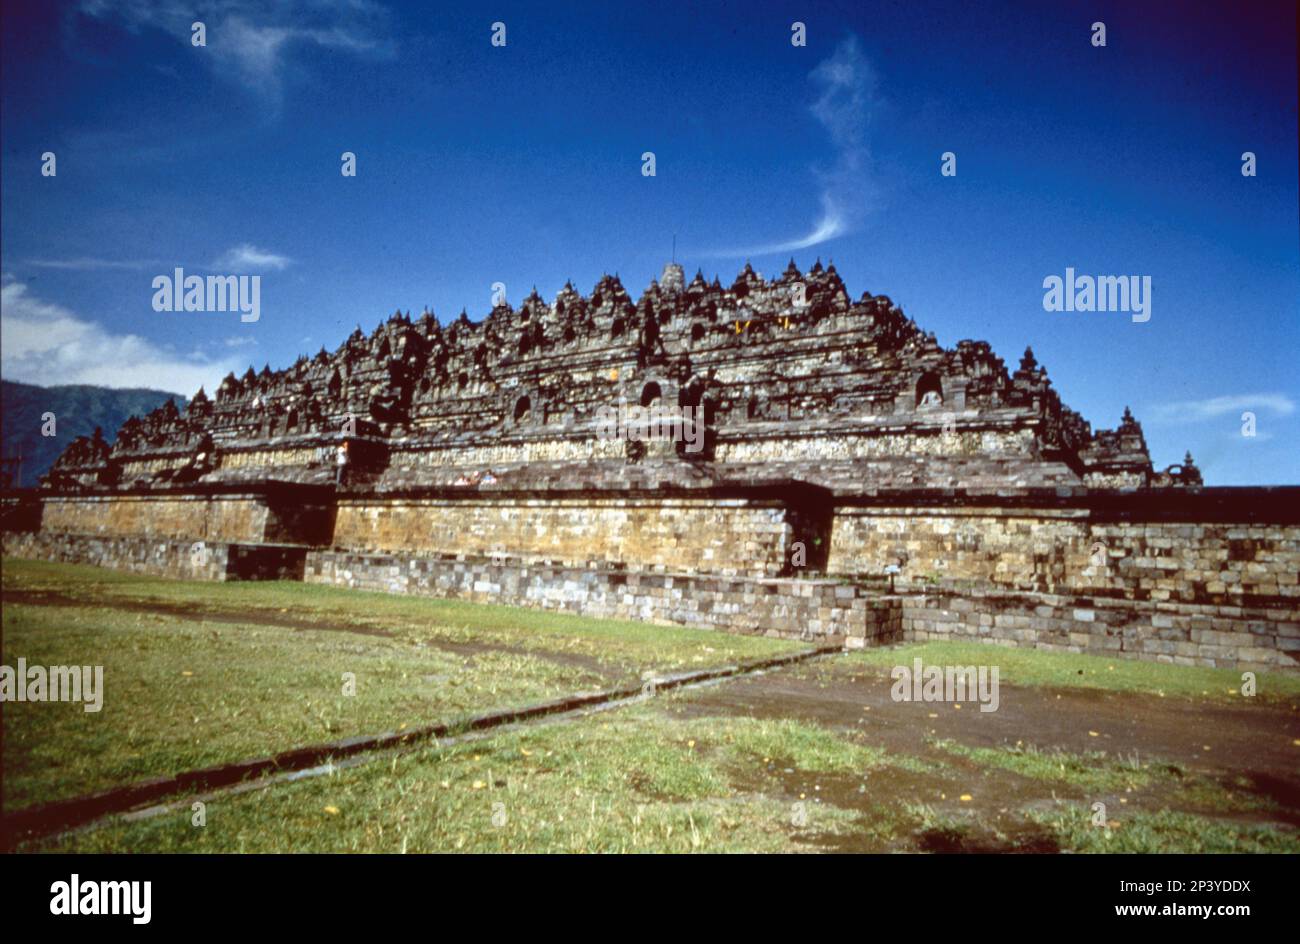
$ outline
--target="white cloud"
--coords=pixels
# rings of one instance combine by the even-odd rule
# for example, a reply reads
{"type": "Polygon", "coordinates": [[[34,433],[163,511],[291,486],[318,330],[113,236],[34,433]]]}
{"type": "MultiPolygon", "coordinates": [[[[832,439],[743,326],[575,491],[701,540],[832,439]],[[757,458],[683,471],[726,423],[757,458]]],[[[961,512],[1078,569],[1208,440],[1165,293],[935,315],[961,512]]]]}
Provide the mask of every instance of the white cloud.
{"type": "Polygon", "coordinates": [[[380,40],[340,25],[333,25],[322,28],[264,25],[252,22],[241,16],[234,16],[225,22],[220,42],[213,44],[217,52],[229,55],[245,83],[266,93],[278,93],[284,50],[287,45],[294,42],[313,43],[325,48],[339,49],[355,53],[369,53],[381,51],[387,47],[380,40]]]}
{"type": "Polygon", "coordinates": [[[133,33],[148,28],[166,32],[187,47],[191,47],[192,23],[202,21],[206,28],[206,60],[216,75],[234,79],[258,94],[278,103],[289,64],[288,49],[296,43],[372,56],[392,56],[395,45],[384,35],[388,19],[387,10],[370,0],[329,3],[316,0],[281,0],[273,4],[251,0],[208,0],[198,6],[186,0],[81,0],[80,13],[98,20],[117,20],[133,33]]]}
{"type": "Polygon", "coordinates": [[[873,188],[868,173],[870,153],[867,143],[867,130],[877,103],[875,74],[856,36],[850,35],[838,45],[832,55],[818,64],[809,76],[820,91],[810,110],[829,135],[834,151],[831,165],[815,171],[821,215],[805,236],[777,243],[704,253],[705,256],[728,258],[782,253],[805,249],[851,232],[859,225],[871,202],[873,188]]]}
{"type": "Polygon", "coordinates": [[[139,270],[158,264],[147,260],[108,260],[90,257],[80,257],[68,259],[28,259],[25,264],[38,268],[77,271],[108,270],[139,270]]]}
{"type": "Polygon", "coordinates": [[[1201,422],[1231,414],[1239,416],[1241,412],[1266,412],[1280,416],[1287,416],[1295,411],[1295,404],[1287,395],[1276,393],[1227,395],[1202,400],[1171,402],[1150,407],[1146,412],[1153,422],[1170,424],[1201,422]]]}
{"type": "Polygon", "coordinates": [[[226,252],[212,267],[214,269],[239,271],[260,270],[284,270],[292,261],[287,257],[272,253],[249,244],[242,244],[226,252]]]}
{"type": "MultiPolygon", "coordinates": [[[[235,272],[280,271],[292,264],[292,259],[266,250],[245,242],[227,251],[206,268],[216,271],[235,272]]],[[[36,258],[25,260],[26,265],[36,268],[70,271],[138,270],[164,268],[169,270],[175,263],[156,260],[110,260],[94,257],[75,257],[64,259],[36,258]]]]}
{"type": "Polygon", "coordinates": [[[194,355],[182,356],[135,335],[113,334],[96,323],[82,319],[64,307],[41,300],[28,292],[28,286],[18,281],[5,281],[0,288],[0,372],[6,379],[48,386],[66,384],[89,384],[116,388],[147,387],[191,396],[203,385],[210,394],[225,374],[238,368],[236,360],[206,360],[194,355]]]}

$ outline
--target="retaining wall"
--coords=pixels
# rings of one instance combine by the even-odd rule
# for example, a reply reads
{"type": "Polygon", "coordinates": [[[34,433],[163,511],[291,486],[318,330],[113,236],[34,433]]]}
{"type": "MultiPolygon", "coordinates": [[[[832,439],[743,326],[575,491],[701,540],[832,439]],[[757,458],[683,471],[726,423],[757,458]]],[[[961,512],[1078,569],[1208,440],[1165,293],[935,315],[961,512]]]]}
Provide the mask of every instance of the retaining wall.
{"type": "MultiPolygon", "coordinates": [[[[907,504],[887,495],[838,499],[832,514],[827,493],[799,492],[797,483],[783,500],[784,485],[751,495],[571,497],[343,494],[336,505],[319,494],[284,488],[263,494],[46,496],[39,528],[5,533],[6,554],[78,562],[173,577],[208,579],[299,579],[322,584],[437,596],[861,646],[887,641],[954,638],[1197,665],[1300,672],[1300,488],[1096,492],[1066,489],[1048,492],[913,494],[907,504]],[[801,579],[779,576],[795,540],[828,536],[830,578],[801,579]],[[892,559],[903,559],[897,593],[884,593],[878,576],[892,559]],[[206,533],[207,559],[195,557],[192,533],[206,533]]],[[[33,515],[8,515],[26,529],[33,515]]]]}
{"type": "Polygon", "coordinates": [[[528,558],[542,558],[574,564],[593,559],[624,563],[636,569],[730,574],[775,575],[786,566],[792,534],[785,505],[778,500],[645,498],[595,499],[476,497],[462,498],[342,498],[339,503],[332,545],[349,550],[389,552],[490,554],[495,551],[528,558]]]}
{"type": "Polygon", "coordinates": [[[261,544],[242,544],[121,536],[101,536],[41,533],[4,534],[3,549],[5,555],[21,558],[86,564],[137,573],[179,579],[196,579],[220,581],[249,580],[302,580],[307,549],[301,546],[261,544]]]}
{"type": "Polygon", "coordinates": [[[525,606],[590,616],[692,626],[799,639],[854,648],[900,640],[902,625],[898,599],[867,588],[831,581],[782,578],[760,579],[626,571],[607,568],[578,568],[465,556],[392,555],[313,550],[307,555],[305,580],[310,583],[525,606]]]}
{"type": "Polygon", "coordinates": [[[915,641],[958,640],[1179,664],[1261,671],[1300,671],[1300,609],[1257,608],[1162,602],[1136,602],[1119,599],[1078,597],[1042,593],[968,589],[960,592],[933,591],[927,594],[905,595],[902,609],[904,638],[915,641]]]}

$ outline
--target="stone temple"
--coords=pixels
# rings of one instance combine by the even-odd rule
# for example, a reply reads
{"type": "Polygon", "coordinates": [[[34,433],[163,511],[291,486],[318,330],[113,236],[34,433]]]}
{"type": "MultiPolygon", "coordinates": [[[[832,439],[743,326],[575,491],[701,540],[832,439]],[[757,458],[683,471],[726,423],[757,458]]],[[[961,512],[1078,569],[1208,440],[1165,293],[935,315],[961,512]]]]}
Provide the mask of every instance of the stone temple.
{"type": "Polygon", "coordinates": [[[1297,670],[1300,651],[1300,488],[1206,488],[1190,457],[1161,471],[1153,467],[1141,427],[1127,410],[1114,430],[1097,430],[1066,405],[1028,349],[1013,372],[983,341],[943,348],[884,296],[852,298],[833,265],[799,272],[793,262],[773,281],[746,267],[729,287],[669,264],[636,300],[608,274],[585,297],[569,284],[549,303],[534,291],[515,308],[502,300],[480,321],[394,314],[367,337],[359,328],[337,350],[300,358],[288,369],[227,376],[211,396],[200,390],[182,413],[173,403],[124,425],[112,445],[99,436],[72,443],[38,490],[7,493],[5,548],[11,554],[218,580],[279,578],[781,635],[849,646],[950,637],[1202,665],[1297,670]],[[696,442],[609,433],[610,407],[689,410],[698,423],[696,442]],[[348,461],[340,482],[336,459],[346,441],[348,461]]]}

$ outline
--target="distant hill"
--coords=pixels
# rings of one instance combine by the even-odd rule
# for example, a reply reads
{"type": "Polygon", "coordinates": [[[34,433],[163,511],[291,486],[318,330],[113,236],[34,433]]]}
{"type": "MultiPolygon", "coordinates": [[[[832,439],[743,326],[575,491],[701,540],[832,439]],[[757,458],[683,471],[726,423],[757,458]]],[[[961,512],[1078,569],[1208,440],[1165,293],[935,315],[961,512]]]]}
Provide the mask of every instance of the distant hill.
{"type": "MultiPolygon", "coordinates": [[[[30,487],[37,484],[39,476],[45,474],[68,444],[79,435],[90,435],[96,426],[102,427],[104,437],[111,442],[122,423],[132,415],[143,415],[173,399],[182,410],[188,401],[182,395],[149,389],[114,389],[88,385],[71,385],[50,387],[0,380],[0,453],[6,459],[21,455],[21,485],[30,487]],[[42,414],[52,412],[56,419],[56,436],[42,437],[42,414]]],[[[12,466],[6,461],[3,472],[12,472],[12,466]]]]}

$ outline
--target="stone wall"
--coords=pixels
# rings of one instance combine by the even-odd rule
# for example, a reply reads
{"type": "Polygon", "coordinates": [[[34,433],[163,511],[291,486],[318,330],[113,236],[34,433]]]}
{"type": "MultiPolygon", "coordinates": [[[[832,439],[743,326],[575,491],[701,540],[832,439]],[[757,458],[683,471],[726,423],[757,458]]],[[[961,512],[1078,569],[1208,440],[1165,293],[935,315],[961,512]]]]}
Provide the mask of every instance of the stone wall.
{"type": "Polygon", "coordinates": [[[623,459],[625,454],[624,443],[610,439],[600,439],[593,436],[575,437],[571,430],[558,430],[546,435],[538,434],[528,437],[522,435],[486,446],[462,443],[404,448],[400,445],[394,448],[391,460],[393,471],[408,475],[412,470],[439,469],[453,470],[439,477],[444,485],[455,478],[455,470],[467,467],[484,469],[506,465],[548,462],[587,462],[596,459],[623,459]]]}
{"type": "Polygon", "coordinates": [[[102,536],[44,533],[7,533],[3,535],[3,551],[6,556],[38,560],[85,564],[168,578],[222,581],[249,580],[303,580],[306,549],[296,546],[179,540],[122,536],[102,536]]]}
{"type": "Polygon", "coordinates": [[[244,494],[225,494],[208,491],[182,492],[122,492],[110,495],[43,496],[39,520],[41,531],[58,534],[159,538],[181,541],[328,545],[333,530],[334,500],[322,497],[322,490],[299,487],[299,491],[258,489],[244,494]]]}
{"type": "Polygon", "coordinates": [[[313,551],[307,554],[305,581],[354,588],[534,607],[590,616],[683,625],[807,640],[822,644],[859,648],[902,639],[902,621],[897,598],[864,587],[823,580],[771,579],[655,573],[632,573],[612,568],[578,568],[467,556],[426,556],[313,551]]]}
{"type": "Polygon", "coordinates": [[[137,573],[179,579],[226,580],[229,563],[229,544],[203,542],[203,553],[196,553],[195,542],[160,538],[149,539],[138,536],[98,536],[45,532],[20,534],[6,533],[3,537],[4,555],[27,559],[86,564],[137,573]]]}
{"type": "Polygon", "coordinates": [[[535,494],[484,490],[388,493],[354,490],[335,494],[305,486],[228,494],[188,493],[47,496],[38,533],[18,498],[5,507],[5,553],[42,559],[75,561],[168,576],[207,579],[286,579],[540,607],[605,616],[866,644],[901,638],[958,638],[1189,664],[1300,671],[1300,489],[1201,489],[1164,499],[1149,492],[1030,491],[862,496],[846,501],[793,482],[760,487],[535,494]],[[807,580],[784,574],[795,540],[808,542],[807,580]],[[884,566],[901,559],[897,596],[881,590],[884,566]],[[829,546],[830,579],[819,578],[816,536],[829,546]],[[210,559],[194,563],[193,541],[204,540],[210,559]]]}
{"type": "Polygon", "coordinates": [[[220,467],[226,469],[259,469],[269,467],[291,466],[295,465],[320,467],[328,471],[332,470],[333,458],[333,449],[326,447],[302,446],[283,446],[278,448],[246,449],[230,448],[219,457],[220,467]]]}
{"type": "Polygon", "coordinates": [[[993,508],[964,508],[888,507],[839,507],[834,516],[828,569],[832,574],[879,573],[889,564],[899,563],[903,580],[938,578],[984,580],[1032,590],[1047,580],[1058,581],[1065,578],[1065,559],[1070,551],[1080,548],[1085,565],[1088,557],[1087,524],[1083,511],[1050,516],[1041,512],[993,508]]]}
{"type": "Polygon", "coordinates": [[[1029,453],[1035,444],[1030,430],[975,429],[944,433],[942,420],[955,414],[936,413],[932,416],[934,429],[919,433],[906,427],[895,417],[862,419],[855,431],[829,435],[803,431],[791,431],[788,424],[775,424],[768,435],[733,433],[719,442],[715,456],[719,463],[787,463],[793,460],[807,462],[810,480],[815,480],[819,464],[829,461],[923,456],[927,457],[1006,456],[1029,453]]]}
{"type": "Polygon", "coordinates": [[[1300,670],[1300,608],[1248,608],[1167,602],[1143,604],[1124,600],[1003,591],[968,590],[961,593],[937,592],[906,597],[902,608],[904,635],[909,641],[958,640],[1200,666],[1291,672],[1300,670]]]}
{"type": "Polygon", "coordinates": [[[574,565],[602,559],[638,569],[772,576],[780,573],[788,562],[793,533],[784,502],[741,498],[522,498],[476,496],[462,498],[342,498],[339,503],[332,544],[342,549],[440,554],[488,554],[500,551],[528,559],[545,558],[574,565]]]}
{"type": "Polygon", "coordinates": [[[43,513],[43,504],[35,490],[26,489],[10,491],[0,495],[0,532],[34,532],[40,530],[43,513]]]}
{"type": "Polygon", "coordinates": [[[201,543],[174,540],[43,533],[5,533],[2,544],[5,556],[86,564],[162,577],[224,581],[247,579],[287,579],[359,589],[430,596],[547,609],[595,617],[626,619],[804,640],[823,645],[857,648],[902,640],[903,624],[899,598],[878,592],[879,587],[857,586],[826,580],[733,577],[631,572],[609,566],[580,568],[469,555],[372,554],[308,549],[290,546],[201,543]]]}
{"type": "Polygon", "coordinates": [[[948,507],[861,505],[836,508],[828,569],[832,573],[878,573],[888,564],[900,561],[903,582],[934,581],[1009,589],[1103,596],[1139,601],[1169,601],[1215,605],[1295,608],[1300,605],[1300,524],[1296,520],[1297,489],[1205,490],[1232,495],[1185,496],[1176,508],[1162,508],[1152,499],[1134,495],[1104,503],[1090,498],[1032,505],[989,502],[973,504],[956,495],[948,507]]]}
{"type": "Polygon", "coordinates": [[[45,499],[42,528],[46,532],[108,536],[133,536],[218,541],[260,541],[264,538],[267,514],[266,504],[255,498],[225,496],[218,498],[200,494],[177,494],[164,496],[120,494],[109,496],[50,497],[45,499]]]}
{"type": "Polygon", "coordinates": [[[335,525],[336,506],[334,502],[305,500],[295,501],[281,499],[268,501],[264,530],[264,540],[270,543],[327,546],[331,543],[335,525]]]}

